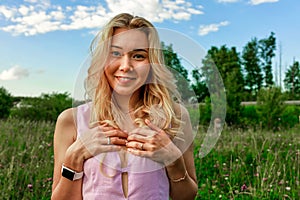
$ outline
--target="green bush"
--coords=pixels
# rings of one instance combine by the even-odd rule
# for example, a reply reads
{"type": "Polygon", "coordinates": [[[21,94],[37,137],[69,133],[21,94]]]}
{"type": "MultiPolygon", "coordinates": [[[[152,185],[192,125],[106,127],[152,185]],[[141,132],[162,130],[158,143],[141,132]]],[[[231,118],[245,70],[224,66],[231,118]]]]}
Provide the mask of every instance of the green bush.
{"type": "Polygon", "coordinates": [[[300,106],[290,105],[286,107],[282,113],[280,118],[283,128],[291,128],[295,126],[295,125],[299,123],[300,111],[300,106]]]}
{"type": "Polygon", "coordinates": [[[7,118],[9,116],[11,108],[13,107],[13,98],[10,94],[5,88],[1,87],[0,88],[0,118],[7,118]]]}
{"type": "Polygon", "coordinates": [[[20,101],[19,105],[20,106],[13,109],[12,110],[10,117],[13,118],[24,119],[26,120],[37,121],[45,120],[43,121],[56,121],[57,118],[60,113],[67,108],[73,107],[72,106],[72,99],[68,93],[54,93],[52,94],[42,94],[41,97],[35,98],[25,98],[20,101]]]}

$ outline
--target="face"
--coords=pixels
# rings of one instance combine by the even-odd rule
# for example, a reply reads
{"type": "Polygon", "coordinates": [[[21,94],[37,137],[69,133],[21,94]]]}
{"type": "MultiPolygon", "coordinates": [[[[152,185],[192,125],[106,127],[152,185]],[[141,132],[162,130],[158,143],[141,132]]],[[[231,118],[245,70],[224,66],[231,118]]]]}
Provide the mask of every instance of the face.
{"type": "Polygon", "coordinates": [[[111,87],[114,91],[113,92],[119,95],[130,96],[136,91],[138,91],[140,87],[144,85],[147,79],[150,69],[148,54],[148,48],[149,46],[147,37],[145,33],[141,31],[133,29],[129,30],[123,28],[119,28],[115,30],[110,49],[110,53],[107,65],[105,69],[105,74],[109,83],[111,87]]]}

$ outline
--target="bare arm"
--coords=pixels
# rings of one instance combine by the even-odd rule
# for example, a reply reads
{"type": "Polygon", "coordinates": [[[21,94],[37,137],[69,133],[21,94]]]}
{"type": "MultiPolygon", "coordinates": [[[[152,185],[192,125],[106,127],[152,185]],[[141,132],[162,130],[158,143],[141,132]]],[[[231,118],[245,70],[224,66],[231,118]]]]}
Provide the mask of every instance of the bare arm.
{"type": "Polygon", "coordinates": [[[196,196],[198,188],[196,177],[196,172],[194,162],[193,145],[192,141],[193,141],[192,129],[188,112],[185,108],[181,107],[182,120],[185,122],[185,126],[183,130],[186,142],[190,144],[187,149],[182,156],[181,156],[174,162],[166,167],[169,179],[170,185],[170,197],[174,200],[193,200],[196,196]]]}
{"type": "Polygon", "coordinates": [[[66,199],[82,199],[81,189],[82,183],[82,179],[74,181],[71,181],[61,176],[61,168],[63,163],[68,167],[78,172],[82,171],[83,160],[80,167],[80,158],[77,158],[79,162],[76,165],[78,166],[73,165],[75,160],[72,156],[67,154],[67,151],[71,145],[75,142],[77,134],[76,131],[75,117],[73,115],[74,109],[68,109],[61,113],[58,118],[57,121],[54,136],[54,169],[52,191],[52,195],[51,199],[55,200],[56,198],[61,200],[66,199]]]}
{"type": "Polygon", "coordinates": [[[87,130],[81,138],[77,139],[76,116],[77,109],[74,108],[63,111],[58,118],[54,135],[54,170],[52,192],[52,200],[59,199],[59,200],[68,199],[76,200],[78,199],[82,199],[82,179],[73,181],[61,176],[61,170],[62,164],[67,167],[77,172],[83,171],[83,165],[84,161],[100,153],[121,150],[122,146],[125,146],[127,134],[122,131],[106,125],[100,125],[87,130]],[[111,144],[107,144],[107,137],[110,137],[111,144]]]}

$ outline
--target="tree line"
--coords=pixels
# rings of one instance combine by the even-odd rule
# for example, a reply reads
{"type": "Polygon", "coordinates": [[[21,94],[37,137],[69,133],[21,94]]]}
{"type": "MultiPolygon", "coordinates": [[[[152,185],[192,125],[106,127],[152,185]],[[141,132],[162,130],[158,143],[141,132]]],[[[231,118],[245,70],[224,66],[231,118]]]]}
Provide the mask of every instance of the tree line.
{"type": "MultiPolygon", "coordinates": [[[[300,111],[299,106],[288,106],[283,103],[287,99],[300,100],[300,66],[298,61],[294,61],[285,73],[285,77],[283,81],[285,90],[275,83],[273,74],[274,60],[276,49],[276,39],[275,35],[272,31],[269,36],[262,39],[252,38],[243,48],[242,52],[238,52],[236,47],[228,47],[225,45],[218,47],[212,46],[208,51],[202,62],[202,66],[194,66],[193,70],[189,71],[182,65],[181,60],[177,54],[173,49],[172,44],[168,45],[162,43],[163,52],[166,66],[170,67],[176,79],[178,89],[182,95],[183,101],[189,104],[195,101],[201,103],[199,107],[201,115],[200,120],[200,124],[208,124],[211,119],[212,103],[212,98],[218,99],[217,87],[224,86],[226,98],[226,115],[225,122],[229,125],[246,127],[259,125],[264,128],[277,129],[283,126],[293,126],[299,122],[300,111]],[[241,101],[256,101],[258,105],[252,106],[242,106],[241,101]],[[217,69],[217,73],[221,76],[221,80],[216,80],[216,72],[213,68],[217,69]]],[[[11,117],[32,120],[48,120],[55,121],[61,111],[72,106],[73,100],[68,93],[61,93],[43,94],[38,97],[12,97],[8,91],[3,86],[0,90],[0,118],[4,118],[11,117]]]]}

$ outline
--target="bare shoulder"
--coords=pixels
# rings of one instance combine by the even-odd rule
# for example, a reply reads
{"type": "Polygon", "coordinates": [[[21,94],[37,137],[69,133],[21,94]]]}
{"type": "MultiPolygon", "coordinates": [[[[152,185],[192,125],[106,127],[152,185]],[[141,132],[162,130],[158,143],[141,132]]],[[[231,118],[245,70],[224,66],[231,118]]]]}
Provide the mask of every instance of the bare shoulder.
{"type": "Polygon", "coordinates": [[[67,109],[60,113],[60,114],[57,119],[57,123],[66,123],[64,124],[74,123],[76,118],[77,108],[69,108],[67,109]]]}
{"type": "Polygon", "coordinates": [[[77,108],[69,108],[60,113],[60,114],[57,119],[56,126],[55,134],[57,134],[62,135],[60,134],[66,135],[66,134],[74,139],[76,139],[76,126],[77,128],[76,122],[76,118],[77,108]]]}
{"type": "Polygon", "coordinates": [[[184,105],[178,103],[174,103],[174,111],[177,117],[178,117],[182,120],[187,121],[185,120],[189,120],[189,113],[187,109],[184,105]]]}

